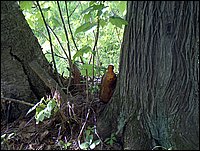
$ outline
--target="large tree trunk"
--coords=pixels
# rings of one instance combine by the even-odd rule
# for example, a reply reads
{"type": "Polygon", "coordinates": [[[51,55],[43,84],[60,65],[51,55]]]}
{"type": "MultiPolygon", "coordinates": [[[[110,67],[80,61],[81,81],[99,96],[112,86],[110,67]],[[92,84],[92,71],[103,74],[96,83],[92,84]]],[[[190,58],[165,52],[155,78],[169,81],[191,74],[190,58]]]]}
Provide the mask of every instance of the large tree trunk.
{"type": "MultiPolygon", "coordinates": [[[[41,48],[36,38],[32,32],[26,21],[24,16],[20,10],[17,2],[11,1],[1,1],[1,96],[11,98],[22,100],[33,103],[35,99],[39,99],[44,96],[48,88],[35,72],[31,68],[29,64],[34,60],[46,71],[49,71],[49,73],[53,78],[53,73],[49,70],[49,65],[41,50],[41,48]]],[[[26,106],[22,104],[12,104],[13,108],[11,113],[10,111],[11,118],[15,118],[19,116],[26,109],[31,107],[26,106]]]]}
{"type": "Polygon", "coordinates": [[[199,15],[199,2],[185,1],[178,1],[174,2],[170,1],[133,1],[127,3],[127,20],[129,24],[125,29],[124,37],[121,51],[119,73],[116,90],[110,102],[104,109],[99,118],[97,127],[100,134],[104,134],[103,137],[108,137],[109,132],[116,132],[121,138],[125,149],[152,149],[156,146],[162,146],[166,148],[179,149],[199,149],[199,91],[198,87],[199,81],[199,15]]]}

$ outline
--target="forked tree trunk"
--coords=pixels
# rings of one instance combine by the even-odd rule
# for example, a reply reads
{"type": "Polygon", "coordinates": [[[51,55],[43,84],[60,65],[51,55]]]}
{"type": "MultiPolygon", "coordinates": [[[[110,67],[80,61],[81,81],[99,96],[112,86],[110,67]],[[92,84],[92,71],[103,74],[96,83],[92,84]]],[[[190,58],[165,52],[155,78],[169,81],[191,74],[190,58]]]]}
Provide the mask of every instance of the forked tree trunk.
{"type": "Polygon", "coordinates": [[[124,37],[121,51],[119,73],[116,90],[113,97],[100,116],[98,120],[97,129],[102,136],[107,137],[110,132],[116,132],[121,138],[125,149],[152,149],[156,146],[162,146],[162,147],[182,150],[199,149],[199,88],[198,90],[199,79],[199,2],[174,1],[132,1],[127,3],[127,20],[129,25],[125,27],[124,37]]]}
{"type": "MultiPolygon", "coordinates": [[[[49,65],[41,50],[41,48],[37,40],[26,21],[24,16],[20,10],[17,2],[11,1],[1,1],[1,96],[21,100],[28,102],[33,103],[35,99],[39,99],[44,96],[48,89],[44,83],[39,77],[31,68],[29,64],[34,60],[47,72],[53,77],[53,73],[49,70],[49,65]]],[[[26,111],[30,107],[22,104],[12,103],[11,104],[12,109],[10,113],[10,118],[17,118],[21,113],[26,111]]],[[[6,108],[5,103],[3,103],[2,107],[4,110],[2,114],[4,118],[6,108]]]]}

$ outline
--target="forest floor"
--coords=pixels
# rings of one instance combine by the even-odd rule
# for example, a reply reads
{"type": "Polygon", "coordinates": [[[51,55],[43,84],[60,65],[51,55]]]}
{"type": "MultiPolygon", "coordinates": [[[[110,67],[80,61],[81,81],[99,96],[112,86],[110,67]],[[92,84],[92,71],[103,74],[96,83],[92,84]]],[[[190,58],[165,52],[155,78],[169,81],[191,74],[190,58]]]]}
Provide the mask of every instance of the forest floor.
{"type": "Polygon", "coordinates": [[[27,116],[22,116],[16,120],[8,124],[6,121],[1,121],[1,149],[4,150],[78,150],[83,149],[106,150],[117,150],[121,148],[114,142],[110,144],[101,138],[99,136],[98,132],[96,128],[96,123],[98,112],[104,108],[106,104],[102,104],[99,100],[98,95],[92,95],[86,96],[86,93],[79,92],[74,95],[69,97],[72,103],[66,102],[64,110],[68,117],[64,122],[59,114],[52,116],[48,119],[44,119],[43,121],[36,124],[35,116],[34,114],[27,116]]]}

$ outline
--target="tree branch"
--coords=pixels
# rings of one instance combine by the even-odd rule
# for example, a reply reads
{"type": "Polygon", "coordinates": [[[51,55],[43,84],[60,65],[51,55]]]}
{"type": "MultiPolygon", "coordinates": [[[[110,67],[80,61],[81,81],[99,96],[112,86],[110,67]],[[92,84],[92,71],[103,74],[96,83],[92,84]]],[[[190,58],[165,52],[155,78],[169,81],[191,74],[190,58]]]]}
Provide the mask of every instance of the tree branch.
{"type": "Polygon", "coordinates": [[[44,22],[45,23],[45,27],[46,27],[50,42],[51,51],[52,55],[52,59],[54,66],[57,78],[58,81],[60,86],[63,86],[59,77],[58,72],[57,70],[55,61],[53,52],[53,48],[52,44],[51,37],[48,27],[48,26],[45,20],[44,16],[42,12],[42,10],[40,6],[38,1],[36,1],[36,2],[38,6],[44,22]]]}
{"type": "Polygon", "coordinates": [[[56,38],[63,51],[69,61],[69,56],[67,54],[60,41],[58,37],[51,27],[48,25],[49,28],[56,38]]]}
{"type": "Polygon", "coordinates": [[[57,3],[60,15],[61,19],[64,29],[65,35],[67,40],[67,44],[69,56],[69,64],[71,69],[72,69],[72,65],[71,56],[70,48],[68,35],[64,20],[62,14],[60,6],[58,0],[57,3]]]}
{"type": "MultiPolygon", "coordinates": [[[[92,51],[93,53],[93,76],[92,80],[93,78],[92,82],[92,86],[94,86],[94,68],[95,54],[95,50],[97,45],[99,34],[100,18],[100,16],[98,16],[97,19],[97,33],[96,33],[94,46],[92,51]]],[[[91,57],[89,63],[89,65],[91,61],[91,57]]]]}
{"type": "Polygon", "coordinates": [[[69,60],[70,72],[69,70],[70,76],[68,77],[70,77],[67,89],[67,92],[69,92],[69,88],[71,81],[71,77],[73,69],[72,63],[71,56],[70,48],[68,35],[64,20],[62,14],[60,6],[58,0],[57,3],[60,15],[63,25],[65,33],[66,38],[67,40],[67,44],[69,56],[69,60]]]}
{"type": "Polygon", "coordinates": [[[1,101],[9,101],[17,103],[24,104],[30,106],[34,106],[34,104],[30,103],[24,101],[11,98],[3,97],[1,97],[1,101]]]}
{"type": "MultiPolygon", "coordinates": [[[[67,20],[69,28],[70,33],[72,37],[72,40],[77,51],[78,52],[79,51],[77,45],[76,45],[74,37],[71,29],[70,21],[69,17],[70,19],[68,12],[67,2],[65,1],[66,8],[67,16],[67,20]]],[[[84,64],[84,62],[81,56],[80,57],[82,64],[84,64]]]]}

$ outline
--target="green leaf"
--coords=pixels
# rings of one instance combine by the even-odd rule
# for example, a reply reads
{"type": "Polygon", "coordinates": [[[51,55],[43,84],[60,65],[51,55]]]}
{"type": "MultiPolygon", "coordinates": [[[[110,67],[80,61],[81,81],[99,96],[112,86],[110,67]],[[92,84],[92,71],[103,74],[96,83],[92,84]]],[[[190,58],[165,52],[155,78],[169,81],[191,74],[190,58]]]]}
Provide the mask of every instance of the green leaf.
{"type": "Polygon", "coordinates": [[[126,1],[120,1],[119,6],[118,4],[118,8],[121,14],[123,14],[126,9],[126,1]]]}
{"type": "Polygon", "coordinates": [[[51,20],[53,27],[60,27],[61,25],[58,19],[54,17],[53,16],[51,20]]]}
{"type": "Polygon", "coordinates": [[[97,140],[93,142],[97,145],[100,144],[100,140],[97,140]]]}
{"type": "Polygon", "coordinates": [[[44,26],[44,23],[41,15],[39,11],[35,16],[37,21],[37,28],[42,28],[40,27],[44,26]]]}
{"type": "Polygon", "coordinates": [[[93,5],[93,10],[102,10],[104,7],[105,9],[104,4],[99,4],[101,5],[93,5]]]}
{"type": "Polygon", "coordinates": [[[86,150],[89,146],[88,142],[85,142],[81,144],[80,145],[79,147],[84,150],[86,150]]]}
{"type": "Polygon", "coordinates": [[[88,126],[87,129],[93,132],[94,132],[94,127],[92,127],[88,126]]]}
{"type": "Polygon", "coordinates": [[[107,138],[103,141],[106,142],[110,140],[110,138],[107,138]]]}
{"type": "Polygon", "coordinates": [[[36,117],[36,124],[40,123],[39,122],[39,121],[43,121],[44,119],[44,110],[41,111],[41,113],[40,111],[36,117]]]}
{"type": "Polygon", "coordinates": [[[90,135],[90,132],[92,131],[89,130],[84,131],[86,132],[86,136],[90,135]]]}
{"type": "Polygon", "coordinates": [[[100,140],[98,140],[94,141],[90,146],[90,149],[94,149],[100,142],[100,140]]]}
{"type": "Polygon", "coordinates": [[[90,6],[94,4],[96,1],[91,1],[89,4],[90,6]]]}
{"type": "Polygon", "coordinates": [[[114,138],[113,136],[112,140],[117,141],[115,136],[114,138]]]}
{"type": "Polygon", "coordinates": [[[96,26],[96,23],[92,23],[88,22],[82,25],[76,29],[75,34],[80,33],[78,32],[83,32],[87,31],[93,27],[96,26]]]}
{"type": "Polygon", "coordinates": [[[47,110],[51,112],[56,105],[56,103],[54,99],[53,99],[49,101],[47,105],[47,110]]]}
{"type": "Polygon", "coordinates": [[[31,1],[20,1],[20,3],[19,4],[21,9],[24,10],[30,10],[32,7],[33,2],[31,1]]]}
{"type": "Polygon", "coordinates": [[[109,141],[110,145],[113,145],[113,140],[112,139],[109,141]]]}
{"type": "Polygon", "coordinates": [[[120,28],[122,28],[122,25],[128,25],[128,22],[122,18],[117,16],[113,16],[111,17],[110,18],[110,22],[114,25],[120,28]]]}
{"type": "Polygon", "coordinates": [[[47,110],[47,107],[44,111],[44,117],[50,118],[51,114],[51,112],[47,110]]]}
{"type": "Polygon", "coordinates": [[[99,24],[100,22],[100,26],[102,26],[102,29],[105,25],[106,27],[106,23],[107,24],[105,20],[101,19],[100,20],[99,24]]]}
{"type": "Polygon", "coordinates": [[[68,148],[72,143],[71,142],[67,142],[66,146],[67,145],[68,148]]]}
{"type": "Polygon", "coordinates": [[[86,68],[88,72],[88,76],[92,76],[92,72],[93,66],[92,64],[85,64],[81,66],[81,74],[85,76],[86,76],[86,68]]]}
{"type": "Polygon", "coordinates": [[[75,61],[75,58],[82,56],[83,56],[83,54],[93,51],[92,50],[90,46],[85,46],[87,45],[84,46],[78,51],[76,53],[73,57],[73,61],[75,61]]]}
{"type": "Polygon", "coordinates": [[[85,22],[89,22],[90,20],[91,14],[89,13],[87,14],[85,14],[83,18],[85,21],[85,22]]]}
{"type": "Polygon", "coordinates": [[[91,144],[93,140],[93,135],[86,135],[86,141],[90,143],[88,144],[91,144]]]}
{"type": "Polygon", "coordinates": [[[39,113],[43,110],[44,110],[44,108],[38,107],[36,109],[35,119],[39,113]]]}
{"type": "Polygon", "coordinates": [[[100,17],[101,14],[100,10],[101,11],[105,8],[109,6],[104,6],[104,4],[98,4],[100,5],[93,4],[95,5],[92,4],[91,6],[87,8],[83,11],[82,11],[81,15],[82,14],[90,12],[97,10],[99,11],[97,12],[100,13],[100,14],[98,14],[100,17]]]}
{"type": "Polygon", "coordinates": [[[91,6],[82,11],[81,15],[88,12],[92,12],[90,11],[93,10],[93,6],[91,6]]]}

